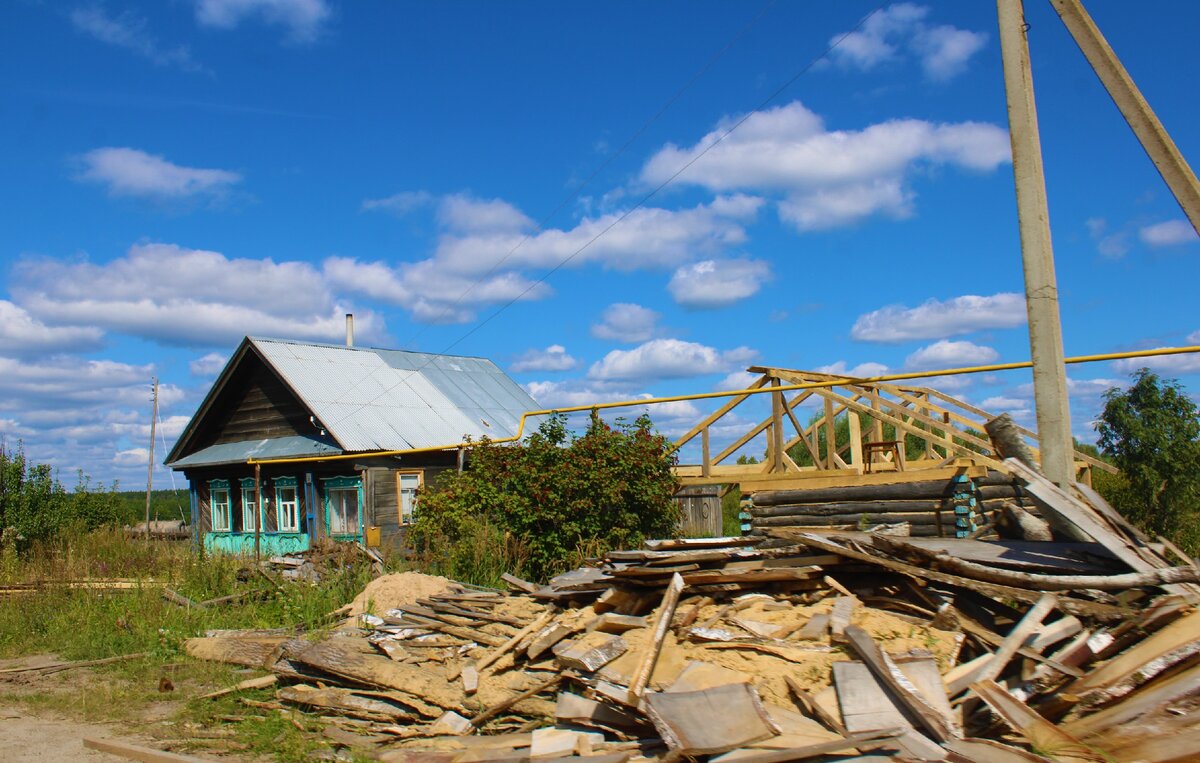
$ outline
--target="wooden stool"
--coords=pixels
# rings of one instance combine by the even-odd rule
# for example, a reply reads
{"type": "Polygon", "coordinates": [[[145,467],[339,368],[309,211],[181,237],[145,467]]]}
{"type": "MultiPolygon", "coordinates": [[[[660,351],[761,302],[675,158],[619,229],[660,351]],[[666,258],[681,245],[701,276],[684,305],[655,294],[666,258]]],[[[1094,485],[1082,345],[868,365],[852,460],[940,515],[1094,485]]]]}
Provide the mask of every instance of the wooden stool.
{"type": "Polygon", "coordinates": [[[903,457],[900,449],[901,445],[900,441],[880,441],[863,443],[863,453],[866,473],[872,473],[876,455],[885,456],[890,453],[893,457],[892,462],[896,471],[904,471],[903,457]]]}

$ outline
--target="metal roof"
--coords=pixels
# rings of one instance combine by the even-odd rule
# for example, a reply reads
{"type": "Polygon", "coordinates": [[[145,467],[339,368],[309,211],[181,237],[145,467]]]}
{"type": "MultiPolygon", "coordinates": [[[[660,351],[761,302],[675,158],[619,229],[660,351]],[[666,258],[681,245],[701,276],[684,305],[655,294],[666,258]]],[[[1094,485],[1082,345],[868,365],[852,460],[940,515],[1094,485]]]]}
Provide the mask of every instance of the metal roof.
{"type": "Polygon", "coordinates": [[[171,463],[173,469],[240,463],[244,463],[251,458],[275,458],[332,455],[343,452],[333,444],[302,436],[289,436],[279,438],[232,442],[209,446],[171,463]]]}
{"type": "Polygon", "coordinates": [[[485,436],[495,439],[515,436],[522,413],[540,408],[531,396],[488,359],[371,348],[350,347],[250,337],[250,343],[291,388],[345,451],[399,450],[455,445],[468,437],[477,440],[485,436]]]}

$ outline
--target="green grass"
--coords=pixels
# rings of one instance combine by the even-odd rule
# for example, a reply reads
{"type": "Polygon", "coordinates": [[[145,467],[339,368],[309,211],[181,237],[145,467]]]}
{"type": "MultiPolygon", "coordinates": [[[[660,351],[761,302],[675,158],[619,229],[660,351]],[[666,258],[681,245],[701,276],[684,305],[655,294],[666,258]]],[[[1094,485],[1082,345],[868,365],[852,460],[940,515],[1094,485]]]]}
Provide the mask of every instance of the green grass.
{"type": "Polygon", "coordinates": [[[39,582],[42,589],[0,600],[0,659],[51,653],[65,660],[88,660],[145,652],[144,658],[35,678],[29,683],[0,683],[0,700],[86,720],[128,723],[147,731],[146,716],[171,722],[165,734],[185,739],[185,729],[218,725],[231,729],[241,752],[299,761],[324,744],[319,720],[290,710],[283,712],[245,707],[239,696],[273,699],[271,691],[227,697],[215,701],[187,699],[234,684],[247,676],[231,666],[191,660],[183,651],[183,641],[212,629],[297,627],[313,635],[329,625],[328,614],[349,602],[373,576],[359,554],[346,547],[343,557],[331,563],[318,584],[272,580],[250,571],[252,560],[230,556],[201,557],[186,543],[130,539],[116,531],[103,530],[42,544],[22,555],[0,548],[0,585],[39,582]],[[195,602],[236,593],[250,593],[247,601],[202,609],[177,606],[161,596],[165,585],[195,602]],[[132,589],[113,591],[65,588],[55,582],[102,578],[139,581],[132,589]],[[226,716],[263,715],[266,719],[238,723],[220,720],[226,716]],[[175,687],[173,692],[158,691],[164,677],[175,687]]]}

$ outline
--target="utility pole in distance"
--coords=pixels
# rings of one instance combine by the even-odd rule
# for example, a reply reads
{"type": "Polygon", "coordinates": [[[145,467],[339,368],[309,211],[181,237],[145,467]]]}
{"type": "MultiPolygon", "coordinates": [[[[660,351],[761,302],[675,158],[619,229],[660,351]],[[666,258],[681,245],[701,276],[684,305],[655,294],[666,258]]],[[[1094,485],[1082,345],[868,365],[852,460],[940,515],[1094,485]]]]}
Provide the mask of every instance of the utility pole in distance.
{"type": "Polygon", "coordinates": [[[1065,489],[1073,481],[1073,453],[1062,336],[1046,192],[1027,36],[1022,0],[997,0],[999,27],[1017,202],[1033,371],[1033,379],[1042,471],[1047,478],[1065,489]]]}
{"type": "Polygon", "coordinates": [[[158,378],[152,378],[152,412],[146,495],[145,504],[145,532],[147,541],[149,541],[151,533],[150,529],[152,481],[154,462],[156,427],[158,399],[158,378]]]}

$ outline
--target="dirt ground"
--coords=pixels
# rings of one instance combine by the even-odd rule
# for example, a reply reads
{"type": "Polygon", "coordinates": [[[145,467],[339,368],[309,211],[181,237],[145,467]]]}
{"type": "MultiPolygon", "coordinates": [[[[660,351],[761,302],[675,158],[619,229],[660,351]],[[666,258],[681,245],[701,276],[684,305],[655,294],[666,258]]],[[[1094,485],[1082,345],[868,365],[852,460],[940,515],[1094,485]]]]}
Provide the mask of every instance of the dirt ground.
{"type": "Polygon", "coordinates": [[[30,715],[27,711],[9,706],[0,706],[0,758],[8,763],[47,763],[63,761],[80,761],[88,763],[112,763],[123,759],[111,755],[84,748],[82,742],[85,737],[106,738],[118,736],[112,728],[104,725],[87,723],[55,717],[30,715]]]}

